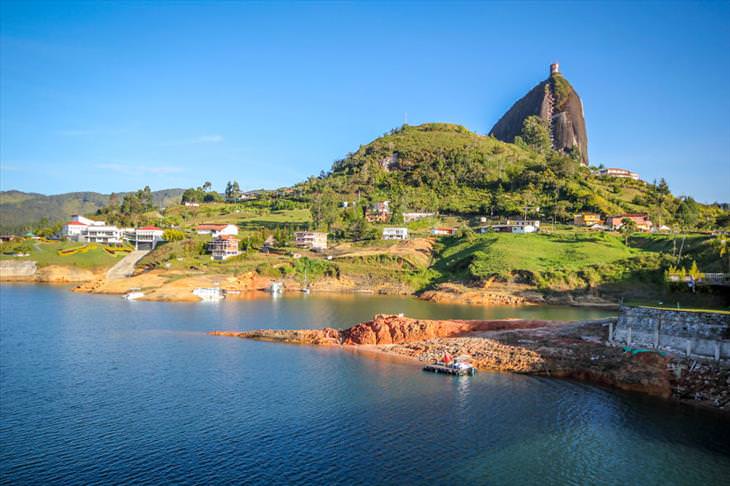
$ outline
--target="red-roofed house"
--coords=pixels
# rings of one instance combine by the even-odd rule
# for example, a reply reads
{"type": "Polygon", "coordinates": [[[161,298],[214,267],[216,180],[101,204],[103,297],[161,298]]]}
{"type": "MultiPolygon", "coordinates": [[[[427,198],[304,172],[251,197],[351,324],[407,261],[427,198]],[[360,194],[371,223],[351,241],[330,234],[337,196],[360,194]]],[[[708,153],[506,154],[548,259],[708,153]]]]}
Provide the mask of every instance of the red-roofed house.
{"type": "Polygon", "coordinates": [[[215,237],[226,235],[232,235],[234,236],[238,234],[238,227],[235,225],[222,223],[224,224],[202,224],[197,226],[196,230],[198,234],[202,235],[209,234],[215,237]]]}
{"type": "Polygon", "coordinates": [[[89,227],[85,224],[77,221],[69,221],[63,225],[62,230],[62,236],[67,239],[77,240],[81,234],[83,230],[89,227]]]}
{"type": "Polygon", "coordinates": [[[633,220],[636,224],[638,231],[651,231],[653,224],[648,215],[646,214],[621,214],[623,215],[608,216],[606,219],[606,226],[613,230],[617,230],[621,228],[623,219],[633,220]]]}

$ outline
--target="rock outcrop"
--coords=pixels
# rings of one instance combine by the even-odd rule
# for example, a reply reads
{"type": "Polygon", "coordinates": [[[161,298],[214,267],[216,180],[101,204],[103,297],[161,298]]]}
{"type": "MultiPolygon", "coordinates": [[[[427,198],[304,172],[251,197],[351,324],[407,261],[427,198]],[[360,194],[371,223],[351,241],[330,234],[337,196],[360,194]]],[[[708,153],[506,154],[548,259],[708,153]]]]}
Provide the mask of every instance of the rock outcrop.
{"type": "Polygon", "coordinates": [[[500,140],[512,143],[517,135],[521,134],[524,120],[530,116],[538,116],[549,126],[554,149],[565,152],[579,150],[581,163],[588,166],[588,142],[582,102],[579,96],[570,84],[560,73],[557,64],[552,64],[550,77],[537,85],[511,107],[492,128],[489,134],[500,140]]]}
{"type": "Polygon", "coordinates": [[[615,324],[615,319],[567,323],[554,321],[504,320],[484,321],[440,320],[422,320],[393,315],[376,315],[374,319],[343,330],[331,328],[308,330],[261,330],[237,332],[214,331],[208,334],[296,344],[359,347],[411,358],[428,363],[439,359],[448,353],[454,356],[468,355],[473,365],[482,370],[533,374],[584,380],[594,383],[666,398],[672,398],[724,411],[730,411],[730,368],[726,364],[695,360],[652,352],[628,353],[621,347],[607,345],[610,323],[615,324]]]}

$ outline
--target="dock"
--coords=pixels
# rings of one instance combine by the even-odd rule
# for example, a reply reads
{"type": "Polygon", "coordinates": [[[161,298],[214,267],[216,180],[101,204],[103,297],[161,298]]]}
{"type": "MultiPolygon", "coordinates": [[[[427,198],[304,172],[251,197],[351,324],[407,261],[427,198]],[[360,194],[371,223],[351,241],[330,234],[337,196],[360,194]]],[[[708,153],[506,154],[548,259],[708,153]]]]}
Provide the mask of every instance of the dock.
{"type": "Polygon", "coordinates": [[[441,373],[460,376],[464,376],[469,375],[471,376],[476,374],[476,368],[472,367],[461,367],[438,364],[435,363],[424,366],[422,370],[435,373],[441,373]]]}

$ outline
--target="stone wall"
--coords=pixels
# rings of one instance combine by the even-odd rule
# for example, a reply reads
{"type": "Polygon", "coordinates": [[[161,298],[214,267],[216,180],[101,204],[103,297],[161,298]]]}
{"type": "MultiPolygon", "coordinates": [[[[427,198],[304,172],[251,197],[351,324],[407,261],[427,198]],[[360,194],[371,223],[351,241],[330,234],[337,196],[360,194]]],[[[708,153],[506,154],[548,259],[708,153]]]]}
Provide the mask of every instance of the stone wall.
{"type": "Polygon", "coordinates": [[[625,307],[621,306],[616,324],[610,326],[609,341],[633,347],[656,349],[693,356],[718,360],[730,359],[730,314],[657,309],[640,307],[625,307]]]}
{"type": "Polygon", "coordinates": [[[33,278],[37,270],[36,262],[24,260],[2,260],[0,263],[0,280],[7,280],[26,279],[33,278]]]}

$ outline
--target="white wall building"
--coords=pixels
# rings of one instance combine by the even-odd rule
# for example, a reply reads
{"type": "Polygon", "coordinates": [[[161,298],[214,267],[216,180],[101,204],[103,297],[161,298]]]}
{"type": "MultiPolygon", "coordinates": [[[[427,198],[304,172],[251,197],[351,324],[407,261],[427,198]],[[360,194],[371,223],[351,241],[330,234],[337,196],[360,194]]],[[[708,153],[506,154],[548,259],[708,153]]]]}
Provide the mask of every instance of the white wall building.
{"type": "Polygon", "coordinates": [[[508,219],[506,224],[510,226],[521,227],[532,226],[538,230],[539,230],[540,226],[540,220],[512,220],[508,219]]]}
{"type": "Polygon", "coordinates": [[[138,229],[130,228],[125,230],[125,237],[130,243],[134,245],[136,250],[151,250],[155,248],[158,243],[164,241],[163,235],[164,231],[158,227],[152,226],[146,226],[138,229]]]}
{"type": "Polygon", "coordinates": [[[309,248],[313,250],[322,250],[327,249],[327,233],[321,232],[314,232],[302,231],[300,232],[295,232],[295,245],[298,247],[309,248]]]}
{"type": "Polygon", "coordinates": [[[395,228],[383,228],[383,240],[408,240],[408,229],[404,227],[397,227],[395,228]]]}
{"type": "Polygon", "coordinates": [[[436,214],[432,212],[408,212],[403,214],[404,222],[407,223],[434,216],[436,214]]]}
{"type": "Polygon", "coordinates": [[[516,225],[511,227],[512,231],[512,233],[533,233],[539,231],[537,230],[539,229],[532,225],[524,225],[518,226],[516,225]]]}
{"type": "Polygon", "coordinates": [[[78,240],[78,239],[82,232],[88,228],[88,225],[75,221],[69,221],[63,225],[61,233],[62,237],[66,239],[74,240],[78,240]]]}
{"type": "Polygon", "coordinates": [[[80,215],[71,215],[71,221],[83,224],[89,226],[104,226],[107,224],[103,221],[99,221],[86,218],[80,215]]]}
{"type": "Polygon", "coordinates": [[[231,235],[233,236],[238,235],[238,226],[231,224],[227,224],[202,224],[197,226],[196,230],[198,234],[202,235],[211,234],[214,238],[217,237],[227,235],[231,235]]]}
{"type": "Polygon", "coordinates": [[[78,238],[78,241],[90,243],[113,244],[119,244],[123,242],[124,230],[121,229],[115,226],[96,226],[87,226],[81,233],[78,238]]]}

